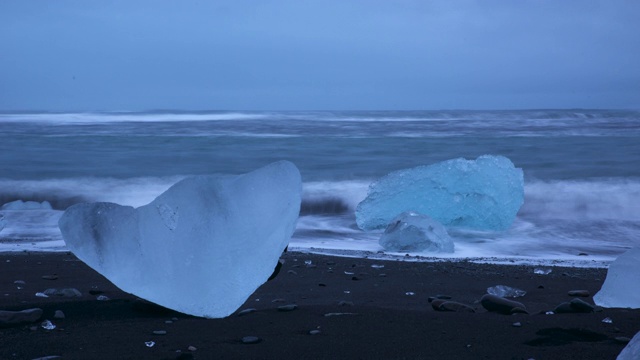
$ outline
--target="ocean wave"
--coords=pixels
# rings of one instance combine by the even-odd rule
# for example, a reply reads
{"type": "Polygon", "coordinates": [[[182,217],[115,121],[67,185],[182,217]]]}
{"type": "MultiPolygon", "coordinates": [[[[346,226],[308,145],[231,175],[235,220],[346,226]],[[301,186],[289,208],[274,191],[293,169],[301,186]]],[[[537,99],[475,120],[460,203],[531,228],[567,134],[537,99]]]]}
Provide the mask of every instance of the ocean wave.
{"type": "Polygon", "coordinates": [[[32,113],[0,114],[0,122],[28,122],[47,123],[55,125],[88,125],[106,123],[139,122],[187,122],[257,120],[268,118],[270,115],[262,113],[226,112],[204,113],[168,113],[126,112],[110,112],[108,113],[32,113]]]}

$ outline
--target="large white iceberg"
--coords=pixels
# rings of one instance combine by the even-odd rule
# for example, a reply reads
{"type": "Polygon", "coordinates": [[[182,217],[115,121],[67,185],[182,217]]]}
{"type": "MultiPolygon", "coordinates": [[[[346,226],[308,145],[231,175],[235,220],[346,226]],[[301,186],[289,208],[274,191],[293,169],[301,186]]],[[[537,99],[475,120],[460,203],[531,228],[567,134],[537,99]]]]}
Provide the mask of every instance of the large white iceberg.
{"type": "Polygon", "coordinates": [[[386,250],[398,252],[410,251],[411,252],[419,251],[430,252],[446,252],[450,253],[454,252],[454,244],[443,225],[425,215],[418,214],[413,212],[405,212],[396,217],[387,227],[385,231],[379,240],[379,244],[386,250]]]}
{"type": "Polygon", "coordinates": [[[188,314],[212,318],[225,317],[235,311],[272,273],[295,228],[300,208],[302,187],[300,173],[293,163],[280,161],[243,175],[230,177],[202,176],[189,177],[177,183],[149,204],[136,208],[109,203],[94,203],[74,205],[66,210],[59,222],[59,226],[67,245],[76,256],[110,280],[121,289],[158,304],[188,314]]]}
{"type": "Polygon", "coordinates": [[[635,247],[622,254],[614,261],[609,266],[606,278],[600,291],[593,296],[594,302],[600,306],[610,308],[640,308],[640,288],[639,284],[640,274],[640,247],[635,247]]]}
{"type": "Polygon", "coordinates": [[[357,225],[364,230],[384,229],[397,215],[407,211],[413,211],[427,215],[446,226],[462,227],[483,230],[505,230],[511,226],[524,200],[524,185],[522,169],[516,168],[508,158],[501,156],[484,155],[475,160],[468,160],[461,158],[449,160],[431,165],[396,171],[383,177],[371,185],[367,197],[358,204],[356,211],[357,225]]]}

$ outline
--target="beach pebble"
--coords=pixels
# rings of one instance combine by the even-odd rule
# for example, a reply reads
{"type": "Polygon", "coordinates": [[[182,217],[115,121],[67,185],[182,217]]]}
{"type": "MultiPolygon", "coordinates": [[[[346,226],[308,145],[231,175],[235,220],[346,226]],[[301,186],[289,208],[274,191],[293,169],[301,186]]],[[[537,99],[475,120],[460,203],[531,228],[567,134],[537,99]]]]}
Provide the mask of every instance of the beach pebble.
{"type": "Polygon", "coordinates": [[[458,302],[445,300],[441,299],[436,299],[431,302],[432,308],[437,311],[460,312],[466,312],[475,313],[475,309],[470,306],[458,302]]]}
{"type": "Polygon", "coordinates": [[[33,308],[20,311],[10,311],[0,310],[0,325],[4,326],[25,323],[29,323],[37,321],[43,315],[43,310],[39,308],[33,308]]]}
{"type": "Polygon", "coordinates": [[[439,294],[428,298],[428,302],[430,303],[435,300],[438,299],[444,300],[448,300],[452,299],[452,297],[448,295],[445,295],[439,294]]]}
{"type": "Polygon", "coordinates": [[[54,274],[52,275],[44,275],[40,278],[47,280],[54,280],[58,279],[58,276],[54,274]]]}
{"type": "Polygon", "coordinates": [[[347,301],[344,300],[340,301],[338,303],[339,306],[352,306],[355,304],[351,301],[347,301]]]}
{"type": "Polygon", "coordinates": [[[56,319],[63,319],[65,318],[65,314],[60,310],[56,310],[53,317],[56,319]]]}
{"type": "Polygon", "coordinates": [[[590,296],[590,292],[587,290],[572,290],[568,292],[568,295],[571,296],[586,297],[590,296]]]}
{"type": "Polygon", "coordinates": [[[59,289],[52,288],[44,290],[44,294],[45,294],[49,296],[54,296],[73,297],[81,297],[82,293],[78,290],[75,288],[65,288],[59,289]]]}
{"type": "Polygon", "coordinates": [[[560,304],[554,309],[554,313],[592,313],[595,307],[591,305],[580,299],[577,298],[570,301],[572,302],[565,302],[560,304]]]}
{"type": "Polygon", "coordinates": [[[510,300],[494,295],[489,294],[485,294],[480,301],[481,305],[487,310],[491,312],[497,312],[503,314],[523,313],[527,313],[526,308],[522,303],[516,301],[510,300]]]}
{"type": "Polygon", "coordinates": [[[167,331],[163,330],[156,330],[152,332],[155,335],[166,335],[167,333],[167,331]]]}
{"type": "Polygon", "coordinates": [[[283,312],[287,312],[292,311],[297,309],[297,305],[295,304],[290,304],[286,305],[283,305],[278,307],[277,310],[283,312]]]}
{"type": "Polygon", "coordinates": [[[238,312],[237,316],[242,316],[247,315],[256,311],[258,311],[254,308],[248,308],[243,310],[239,312],[238,312]]]}
{"type": "Polygon", "coordinates": [[[631,340],[630,338],[621,336],[619,337],[615,337],[614,340],[618,343],[622,344],[626,344],[630,342],[631,340]]]}
{"type": "Polygon", "coordinates": [[[256,344],[262,341],[262,339],[256,336],[246,336],[242,338],[241,341],[244,344],[256,344]]]}
{"type": "Polygon", "coordinates": [[[285,299],[281,298],[275,298],[277,299],[273,299],[272,302],[273,303],[282,303],[286,301],[285,299]]]}

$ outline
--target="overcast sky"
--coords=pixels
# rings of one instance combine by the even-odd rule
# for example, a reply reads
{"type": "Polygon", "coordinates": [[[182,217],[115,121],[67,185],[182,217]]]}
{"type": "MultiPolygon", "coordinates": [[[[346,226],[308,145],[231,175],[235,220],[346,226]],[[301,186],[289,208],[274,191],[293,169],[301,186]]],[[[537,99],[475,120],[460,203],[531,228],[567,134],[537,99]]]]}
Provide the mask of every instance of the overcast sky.
{"type": "Polygon", "coordinates": [[[304,0],[134,1],[1,0],[0,5],[0,111],[25,110],[65,111],[178,109],[187,110],[370,110],[577,108],[640,108],[640,0],[509,0],[497,1],[433,0],[304,0]]]}

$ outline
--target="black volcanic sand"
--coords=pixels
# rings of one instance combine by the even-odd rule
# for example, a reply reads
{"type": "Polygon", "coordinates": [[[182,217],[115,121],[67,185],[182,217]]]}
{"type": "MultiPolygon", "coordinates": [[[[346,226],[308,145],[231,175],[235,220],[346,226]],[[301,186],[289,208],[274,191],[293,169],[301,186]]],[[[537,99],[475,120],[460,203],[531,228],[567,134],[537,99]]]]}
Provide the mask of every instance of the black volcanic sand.
{"type": "Polygon", "coordinates": [[[451,262],[425,263],[333,257],[289,252],[279,275],[256,291],[240,309],[255,308],[255,312],[240,316],[234,314],[224,319],[204,319],[173,312],[139,300],[134,296],[123,292],[71,254],[9,253],[0,254],[0,310],[19,310],[38,307],[45,311],[39,322],[0,328],[0,359],[29,359],[57,355],[67,359],[425,359],[614,359],[625,345],[615,338],[631,337],[640,330],[640,310],[600,309],[593,313],[543,314],[572,299],[567,293],[571,290],[588,290],[591,296],[580,298],[592,304],[592,295],[598,291],[606,276],[606,269],[572,268],[554,267],[550,275],[535,275],[534,267],[451,262]],[[477,302],[489,287],[500,284],[527,290],[526,296],[515,299],[525,305],[530,314],[504,315],[485,311],[477,302]],[[450,295],[453,300],[473,306],[477,313],[435,311],[427,299],[438,294],[450,295]],[[49,288],[76,288],[82,293],[81,297],[35,297],[36,293],[49,288]],[[53,330],[46,330],[39,326],[43,319],[50,319],[57,327],[53,330]],[[259,337],[257,344],[244,344],[240,339],[249,336],[259,337]],[[279,311],[278,306],[297,304],[295,311],[279,311]],[[56,309],[64,313],[65,319],[53,319],[56,309]],[[110,297],[109,301],[97,301],[99,295],[110,297]],[[150,348],[144,344],[153,340],[156,344],[150,348]],[[164,335],[152,334],[158,330],[167,331],[164,335]],[[47,275],[55,275],[53,280],[42,278],[47,275]],[[609,316],[613,323],[601,322],[609,316]],[[20,279],[26,284],[14,284],[20,279]],[[385,265],[378,269],[371,265],[385,265]]]}

